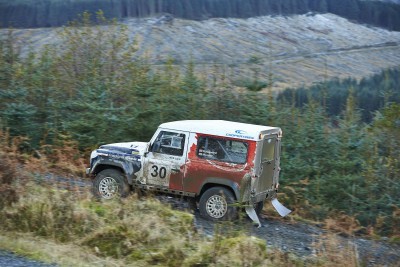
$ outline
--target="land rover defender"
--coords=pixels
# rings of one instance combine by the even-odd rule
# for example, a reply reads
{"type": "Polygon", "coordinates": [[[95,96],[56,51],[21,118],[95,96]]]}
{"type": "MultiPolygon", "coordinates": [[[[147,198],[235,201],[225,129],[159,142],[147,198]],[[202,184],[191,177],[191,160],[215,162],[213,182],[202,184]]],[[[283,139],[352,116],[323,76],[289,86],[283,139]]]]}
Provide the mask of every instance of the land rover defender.
{"type": "Polygon", "coordinates": [[[131,142],[102,145],[91,153],[90,164],[87,173],[93,178],[93,193],[97,198],[109,199],[119,196],[126,197],[133,188],[141,190],[152,190],[185,197],[198,207],[200,214],[207,219],[212,220],[234,219],[238,209],[237,203],[243,204],[249,217],[260,225],[257,214],[261,211],[266,200],[272,200],[272,204],[283,217],[290,212],[276,200],[276,193],[279,187],[280,155],[282,132],[279,127],[272,127],[218,120],[187,120],[170,122],[161,124],[149,142],[131,142]]]}

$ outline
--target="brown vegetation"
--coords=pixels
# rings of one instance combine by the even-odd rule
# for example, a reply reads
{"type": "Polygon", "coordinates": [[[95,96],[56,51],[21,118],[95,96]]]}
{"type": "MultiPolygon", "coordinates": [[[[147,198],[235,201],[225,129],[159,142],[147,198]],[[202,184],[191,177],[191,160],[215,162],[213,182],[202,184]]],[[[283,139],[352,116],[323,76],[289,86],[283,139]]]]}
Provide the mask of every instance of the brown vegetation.
{"type": "MultiPolygon", "coordinates": [[[[16,148],[15,144],[9,146],[10,138],[8,134],[0,131],[0,190],[0,211],[5,207],[10,205],[18,200],[18,194],[16,190],[16,186],[17,168],[17,161],[15,157],[19,155],[16,148]]],[[[18,138],[15,138],[14,141],[18,140],[18,138]]]]}
{"type": "Polygon", "coordinates": [[[16,170],[11,167],[10,160],[6,157],[5,157],[3,153],[0,153],[1,160],[0,163],[0,210],[9,205],[12,203],[17,201],[17,193],[15,189],[14,189],[12,185],[13,179],[15,176],[15,171],[16,170]]]}

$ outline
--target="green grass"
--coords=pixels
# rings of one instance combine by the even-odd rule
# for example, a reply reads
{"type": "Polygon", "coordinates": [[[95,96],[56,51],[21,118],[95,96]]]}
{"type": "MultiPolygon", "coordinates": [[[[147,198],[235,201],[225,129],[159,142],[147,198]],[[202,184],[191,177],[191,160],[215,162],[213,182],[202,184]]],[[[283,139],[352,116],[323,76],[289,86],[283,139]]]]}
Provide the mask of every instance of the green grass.
{"type": "Polygon", "coordinates": [[[123,265],[144,266],[264,266],[273,263],[275,267],[281,265],[277,259],[275,251],[267,251],[265,241],[238,231],[221,234],[216,233],[214,238],[206,237],[198,233],[194,228],[192,214],[175,210],[153,198],[139,199],[134,195],[124,199],[104,202],[95,201],[90,196],[78,197],[69,191],[61,191],[34,185],[28,183],[24,185],[24,193],[20,195],[18,201],[6,207],[0,211],[0,248],[14,251],[33,258],[68,266],[74,265],[85,266],[118,266],[123,265]]]}

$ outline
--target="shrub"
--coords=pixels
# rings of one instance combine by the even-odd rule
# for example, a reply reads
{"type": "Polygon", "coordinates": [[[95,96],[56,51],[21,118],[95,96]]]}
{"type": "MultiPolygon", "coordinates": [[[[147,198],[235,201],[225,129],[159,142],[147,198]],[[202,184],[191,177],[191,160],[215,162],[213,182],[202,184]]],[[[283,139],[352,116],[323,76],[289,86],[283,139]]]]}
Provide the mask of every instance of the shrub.
{"type": "Polygon", "coordinates": [[[75,196],[68,192],[64,192],[41,188],[36,186],[32,187],[27,184],[24,186],[29,186],[29,193],[19,199],[12,207],[3,210],[0,216],[2,222],[1,227],[6,230],[10,231],[25,232],[31,232],[38,236],[49,237],[62,242],[69,241],[75,238],[80,237],[92,231],[99,223],[96,214],[90,210],[83,209],[80,202],[75,200],[75,196]]]}
{"type": "Polygon", "coordinates": [[[99,212],[107,222],[107,226],[98,229],[89,235],[83,240],[82,244],[89,247],[102,256],[106,257],[123,258],[128,262],[141,262],[145,265],[153,265],[162,264],[165,266],[180,266],[185,257],[192,251],[192,242],[196,242],[192,228],[193,216],[187,213],[173,210],[154,199],[138,200],[135,195],[117,202],[106,202],[101,204],[105,209],[99,209],[98,205],[91,205],[91,208],[99,212]]]}
{"type": "Polygon", "coordinates": [[[8,206],[12,203],[17,202],[18,198],[17,192],[14,186],[14,183],[16,175],[16,168],[14,164],[4,153],[0,153],[0,159],[1,157],[0,164],[0,211],[6,206],[8,206]]]}

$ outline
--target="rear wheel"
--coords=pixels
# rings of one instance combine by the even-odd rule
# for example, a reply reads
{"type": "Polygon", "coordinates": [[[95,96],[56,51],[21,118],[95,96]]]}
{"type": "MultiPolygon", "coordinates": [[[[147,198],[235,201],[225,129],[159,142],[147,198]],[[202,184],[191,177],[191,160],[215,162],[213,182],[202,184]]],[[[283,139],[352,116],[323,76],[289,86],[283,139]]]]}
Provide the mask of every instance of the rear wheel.
{"type": "Polygon", "coordinates": [[[96,175],[95,179],[93,181],[93,193],[97,198],[104,199],[112,199],[116,197],[125,197],[129,194],[130,190],[129,184],[128,184],[124,175],[120,171],[113,169],[105,169],[96,175]]]}
{"type": "Polygon", "coordinates": [[[237,208],[232,204],[235,204],[235,199],[231,191],[226,188],[222,187],[212,187],[203,193],[200,199],[199,204],[200,215],[206,219],[214,221],[223,220],[234,219],[237,215],[237,208]]]}

